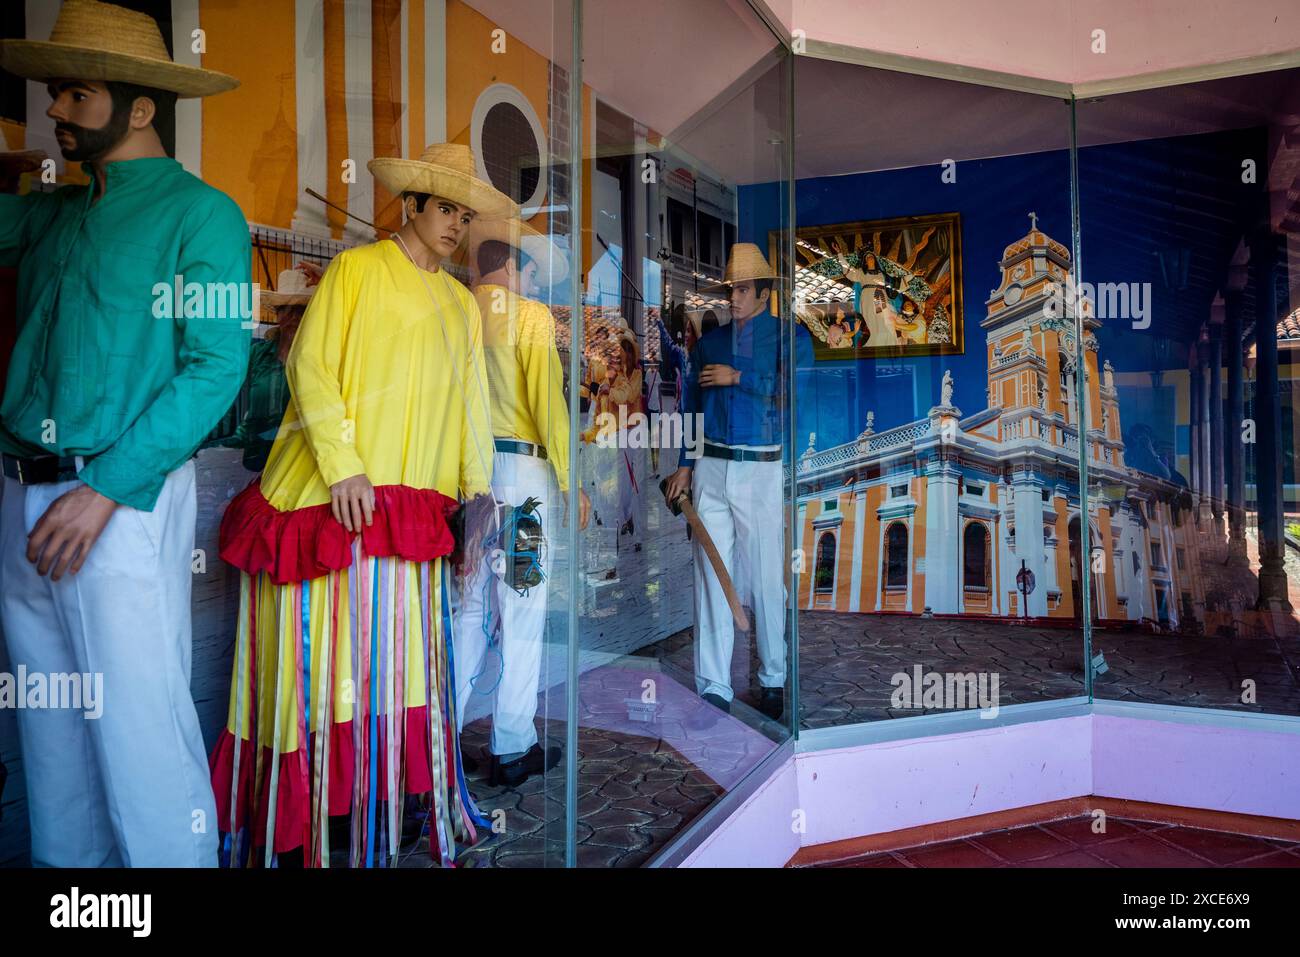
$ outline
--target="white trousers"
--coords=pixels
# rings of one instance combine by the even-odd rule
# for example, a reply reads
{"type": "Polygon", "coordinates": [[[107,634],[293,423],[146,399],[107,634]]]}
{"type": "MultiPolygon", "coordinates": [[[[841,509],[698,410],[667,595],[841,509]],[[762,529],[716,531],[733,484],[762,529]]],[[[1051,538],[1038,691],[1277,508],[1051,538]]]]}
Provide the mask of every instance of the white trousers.
{"type": "Polygon", "coordinates": [[[32,863],[37,866],[122,866],[197,867],[217,864],[217,820],[202,736],[190,689],[192,556],[196,513],[195,468],[192,460],[169,474],[153,512],[118,506],[80,571],[57,582],[40,576],[25,556],[29,532],[55,499],[82,484],[77,480],[25,487],[6,478],[0,520],[0,557],[3,586],[0,609],[11,664],[32,673],[102,675],[102,716],[88,719],[84,710],[44,708],[17,711],[31,825],[32,863]]]}
{"type": "MultiPolygon", "coordinates": [[[[541,657],[546,623],[549,579],[553,562],[543,562],[544,580],[522,596],[493,573],[489,553],[465,584],[460,597],[460,611],[453,637],[454,662],[457,687],[457,728],[463,729],[465,710],[472,696],[491,695],[492,704],[492,731],[490,747],[494,755],[510,755],[528,751],[538,740],[534,720],[537,711],[541,657]],[[499,636],[499,654],[488,654],[488,638],[483,627],[486,617],[489,633],[499,636]]],[[[497,451],[494,456],[492,488],[495,501],[515,508],[531,496],[539,499],[538,511],[548,543],[554,543],[561,514],[558,491],[550,464],[538,457],[497,451]]]]}
{"type": "MultiPolygon", "coordinates": [[[[743,598],[747,592],[752,608],[760,666],[758,677],[761,687],[784,687],[786,676],[784,518],[781,462],[741,462],[703,456],[696,461],[692,481],[694,506],[743,598]]],[[[694,543],[694,565],[696,610],[695,671],[698,694],[713,693],[728,701],[732,700],[731,671],[734,637],[734,620],[721,585],[697,537],[694,543]]]]}

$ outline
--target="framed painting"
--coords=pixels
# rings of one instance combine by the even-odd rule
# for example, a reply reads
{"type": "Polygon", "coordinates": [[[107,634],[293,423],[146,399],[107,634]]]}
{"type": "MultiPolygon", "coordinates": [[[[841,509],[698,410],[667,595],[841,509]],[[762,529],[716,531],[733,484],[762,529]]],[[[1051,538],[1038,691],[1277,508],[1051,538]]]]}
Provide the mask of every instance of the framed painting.
{"type": "MultiPolygon", "coordinates": [[[[797,317],[811,332],[816,360],[832,360],[960,354],[964,352],[960,213],[949,213],[801,227],[796,228],[793,270],[782,274],[795,276],[795,309],[797,317]]],[[[777,262],[782,247],[780,230],[769,233],[771,261],[777,262]]]]}

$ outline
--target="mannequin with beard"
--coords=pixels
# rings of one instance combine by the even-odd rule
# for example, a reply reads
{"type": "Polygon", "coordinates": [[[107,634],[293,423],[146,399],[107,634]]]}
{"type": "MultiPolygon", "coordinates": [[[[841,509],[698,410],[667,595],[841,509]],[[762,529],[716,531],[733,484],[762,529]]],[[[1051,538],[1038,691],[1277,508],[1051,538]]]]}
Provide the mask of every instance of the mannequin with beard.
{"type": "Polygon", "coordinates": [[[31,863],[55,866],[209,866],[216,863],[216,828],[194,823],[216,819],[199,724],[190,689],[192,558],[196,509],[193,451],[234,400],[246,368],[249,338],[239,315],[239,291],[248,288],[251,258],[247,225],[237,205],[167,157],[158,127],[179,96],[203,96],[232,89],[238,81],[217,72],[172,63],[155,20],[143,14],[93,0],[66,0],[48,42],[0,40],[0,68],[44,85],[63,158],[81,163],[91,182],[0,199],[0,266],[17,269],[17,333],[0,410],[4,489],[0,528],[0,614],[11,660],[31,673],[81,676],[102,688],[102,713],[92,722],[72,707],[25,709],[18,713],[31,822],[31,863]],[[212,309],[211,295],[177,310],[170,289],[176,276],[202,289],[235,289],[234,311],[212,309]]]}

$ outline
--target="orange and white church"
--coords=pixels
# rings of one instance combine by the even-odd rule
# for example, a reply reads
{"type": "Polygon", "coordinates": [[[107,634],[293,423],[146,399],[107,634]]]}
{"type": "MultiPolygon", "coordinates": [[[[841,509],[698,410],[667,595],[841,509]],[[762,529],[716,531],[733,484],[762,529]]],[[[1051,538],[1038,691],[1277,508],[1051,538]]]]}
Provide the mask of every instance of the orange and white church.
{"type": "Polygon", "coordinates": [[[800,609],[1077,619],[1082,611],[1080,574],[1088,574],[1096,618],[1142,622],[1178,631],[1203,623],[1205,606],[1196,530],[1183,487],[1126,465],[1117,395],[1109,362],[1098,368],[1097,319],[1083,302],[1083,349],[1075,340],[1075,308],[1061,293],[1070,271],[1069,250],[1039,230],[1033,216],[1030,233],[1005,248],[1000,264],[1001,280],[986,302],[987,407],[968,416],[952,404],[953,378],[945,372],[939,403],[922,419],[877,432],[870,412],[865,430],[852,443],[817,451],[814,436],[797,464],[799,527],[809,572],[800,578],[800,609]],[[1080,360],[1086,371],[1087,432],[1082,437],[1088,452],[1087,547],[1093,559],[1081,555],[1079,456],[1081,418],[1076,399],[1080,360]],[[1026,600],[1017,583],[1022,567],[1031,571],[1034,585],[1026,600]]]}

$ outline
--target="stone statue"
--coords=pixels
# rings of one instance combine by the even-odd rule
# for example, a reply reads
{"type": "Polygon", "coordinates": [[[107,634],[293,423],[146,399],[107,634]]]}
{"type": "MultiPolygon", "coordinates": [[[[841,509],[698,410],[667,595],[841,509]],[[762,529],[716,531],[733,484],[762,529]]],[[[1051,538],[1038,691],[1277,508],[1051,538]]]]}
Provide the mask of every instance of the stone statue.
{"type": "Polygon", "coordinates": [[[1114,390],[1114,370],[1108,358],[1103,365],[1103,377],[1104,387],[1108,390],[1114,390]]]}
{"type": "Polygon", "coordinates": [[[1027,353],[1033,353],[1034,349],[1031,332],[1028,326],[1026,326],[1023,332],[1022,341],[1022,350],[1027,353]]]}
{"type": "Polygon", "coordinates": [[[1039,380],[1038,385],[1038,399],[1037,403],[1040,410],[1045,410],[1047,402],[1047,392],[1045,384],[1042,380],[1039,380]]]}
{"type": "Polygon", "coordinates": [[[816,453],[815,445],[816,433],[811,431],[809,438],[809,444],[802,456],[804,458],[808,458],[812,456],[816,453]]]}
{"type": "Polygon", "coordinates": [[[868,411],[866,418],[866,432],[870,433],[874,431],[874,411],[868,411]]]}
{"type": "Polygon", "coordinates": [[[953,379],[951,374],[951,370],[945,370],[941,386],[941,406],[951,406],[953,394],[953,379]]]}

